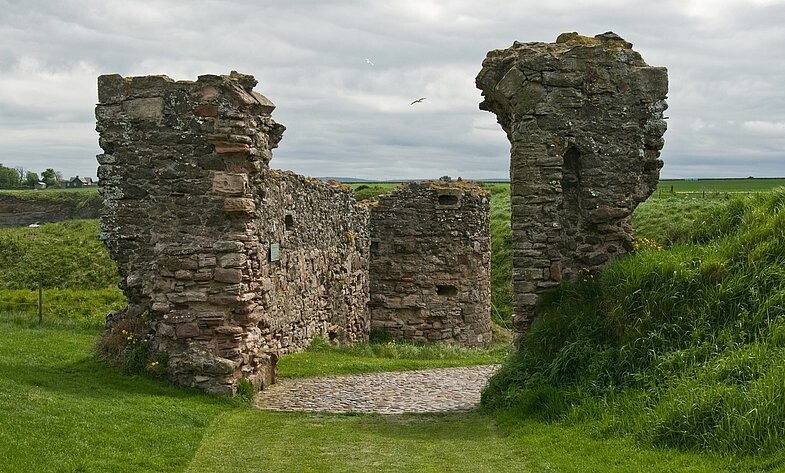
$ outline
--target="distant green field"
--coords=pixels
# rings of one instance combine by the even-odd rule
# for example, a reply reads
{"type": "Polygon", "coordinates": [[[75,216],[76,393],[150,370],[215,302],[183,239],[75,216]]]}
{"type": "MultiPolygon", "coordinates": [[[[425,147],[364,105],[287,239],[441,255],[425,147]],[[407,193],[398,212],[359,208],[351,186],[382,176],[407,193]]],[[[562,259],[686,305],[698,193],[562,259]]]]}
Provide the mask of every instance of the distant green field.
{"type": "MultiPolygon", "coordinates": [[[[785,178],[730,178],[726,179],[660,179],[656,196],[661,191],[663,195],[672,191],[676,193],[700,193],[704,192],[711,193],[722,193],[757,192],[770,191],[779,187],[785,187],[785,178]]],[[[354,190],[362,186],[366,193],[359,193],[361,198],[368,193],[390,191],[400,183],[388,182],[373,183],[353,183],[349,184],[354,190]]],[[[499,186],[509,187],[509,183],[492,182],[483,184],[490,187],[499,186]]]]}
{"type": "Polygon", "coordinates": [[[671,192],[671,187],[675,193],[729,192],[727,193],[748,192],[756,192],[769,191],[779,187],[785,186],[785,178],[756,178],[754,179],[729,179],[663,180],[659,181],[658,191],[664,192],[671,192]]]}
{"type": "Polygon", "coordinates": [[[0,194],[6,194],[21,197],[44,196],[44,198],[54,199],[63,194],[98,194],[98,187],[87,187],[85,188],[60,188],[39,190],[23,189],[15,189],[11,190],[7,189],[0,189],[0,194]]]}

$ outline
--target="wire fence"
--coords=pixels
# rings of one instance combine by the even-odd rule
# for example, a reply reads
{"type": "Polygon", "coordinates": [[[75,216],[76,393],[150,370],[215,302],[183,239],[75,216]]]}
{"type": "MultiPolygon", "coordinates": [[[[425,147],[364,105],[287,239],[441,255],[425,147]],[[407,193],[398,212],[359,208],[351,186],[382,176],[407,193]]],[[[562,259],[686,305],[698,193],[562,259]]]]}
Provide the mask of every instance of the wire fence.
{"type": "Polygon", "coordinates": [[[7,312],[30,313],[32,312],[37,313],[39,326],[43,321],[43,308],[44,304],[43,289],[43,285],[40,280],[37,285],[37,292],[34,292],[34,301],[4,300],[0,298],[0,311],[7,312]]]}
{"type": "Polygon", "coordinates": [[[43,304],[44,300],[43,295],[43,284],[40,280],[37,285],[37,291],[34,291],[34,301],[4,300],[0,300],[0,310],[10,312],[31,313],[29,312],[37,313],[39,326],[43,321],[43,304]]]}

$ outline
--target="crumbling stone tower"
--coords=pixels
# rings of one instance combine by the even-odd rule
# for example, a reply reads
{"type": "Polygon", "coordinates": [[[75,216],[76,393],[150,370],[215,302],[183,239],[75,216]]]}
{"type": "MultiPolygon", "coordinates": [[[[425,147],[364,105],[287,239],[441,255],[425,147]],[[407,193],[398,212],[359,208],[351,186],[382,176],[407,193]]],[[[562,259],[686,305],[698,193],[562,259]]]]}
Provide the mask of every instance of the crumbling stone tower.
{"type": "Polygon", "coordinates": [[[204,75],[196,81],[174,81],[165,76],[129,77],[106,75],[98,78],[97,128],[104,153],[98,156],[100,190],[105,202],[101,235],[118,265],[122,280],[120,286],[129,301],[126,308],[108,318],[105,337],[116,337],[121,328],[142,326],[153,351],[168,354],[167,375],[172,381],[221,394],[234,394],[239,379],[246,378],[258,389],[274,381],[277,354],[306,347],[315,335],[346,342],[367,339],[368,211],[356,205],[351,190],[293,174],[269,169],[268,163],[285,129],[270,118],[275,105],[252,89],[257,83],[252,76],[234,73],[228,76],[204,75]]]}
{"type": "Polygon", "coordinates": [[[526,330],[534,317],[538,295],[562,282],[578,278],[582,271],[591,272],[600,268],[612,258],[631,250],[632,236],[629,217],[633,210],[655,190],[662,164],[659,158],[666,126],[663,116],[668,85],[666,68],[648,66],[630,43],[610,32],[592,38],[565,32],[553,43],[514,43],[509,49],[489,51],[475,82],[485,97],[479,108],[495,113],[511,144],[511,164],[510,168],[513,242],[513,286],[515,297],[514,329],[520,334],[526,330]]]}
{"type": "Polygon", "coordinates": [[[369,307],[373,329],[382,330],[396,337],[421,342],[446,342],[472,346],[486,346],[491,342],[489,197],[486,191],[471,183],[457,182],[428,181],[402,185],[390,194],[382,196],[371,210],[370,302],[369,307]]]}

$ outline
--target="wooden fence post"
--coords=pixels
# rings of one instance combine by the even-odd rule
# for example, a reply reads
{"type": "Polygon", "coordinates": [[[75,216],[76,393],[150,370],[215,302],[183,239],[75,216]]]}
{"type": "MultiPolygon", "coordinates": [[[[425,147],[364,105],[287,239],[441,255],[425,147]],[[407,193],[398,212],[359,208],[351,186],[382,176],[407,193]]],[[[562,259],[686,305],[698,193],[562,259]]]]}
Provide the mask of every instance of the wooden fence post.
{"type": "Polygon", "coordinates": [[[42,323],[42,305],[43,307],[42,300],[42,282],[39,278],[38,285],[38,322],[40,326],[42,323]]]}

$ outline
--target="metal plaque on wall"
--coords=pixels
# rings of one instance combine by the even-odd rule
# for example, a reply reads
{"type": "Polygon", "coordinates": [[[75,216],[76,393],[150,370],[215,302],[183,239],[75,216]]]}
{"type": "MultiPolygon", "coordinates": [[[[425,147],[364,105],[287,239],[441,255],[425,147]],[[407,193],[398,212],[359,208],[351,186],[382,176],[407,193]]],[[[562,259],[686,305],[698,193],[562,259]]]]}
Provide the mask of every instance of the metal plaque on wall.
{"type": "Polygon", "coordinates": [[[273,243],[270,247],[270,261],[272,262],[281,260],[280,259],[280,244],[278,243],[273,243]]]}

